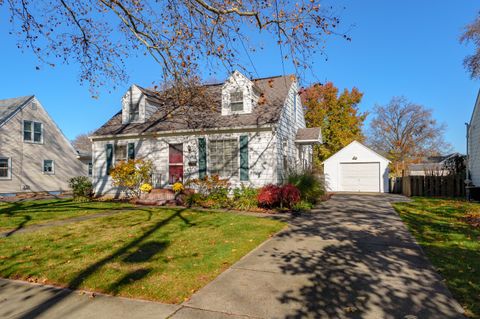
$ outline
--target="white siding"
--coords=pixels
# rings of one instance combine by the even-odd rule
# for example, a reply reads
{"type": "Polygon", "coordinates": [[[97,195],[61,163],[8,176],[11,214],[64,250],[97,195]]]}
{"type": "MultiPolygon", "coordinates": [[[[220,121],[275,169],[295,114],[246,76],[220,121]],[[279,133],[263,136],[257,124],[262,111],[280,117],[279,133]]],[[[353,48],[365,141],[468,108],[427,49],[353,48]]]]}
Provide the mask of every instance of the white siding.
{"type": "MultiPolygon", "coordinates": [[[[118,194],[117,190],[112,186],[110,177],[105,175],[106,169],[106,156],[105,151],[107,143],[130,143],[134,142],[136,146],[136,158],[143,158],[151,160],[154,165],[154,173],[161,178],[160,182],[161,186],[167,186],[168,182],[168,160],[169,144],[183,143],[184,157],[184,179],[198,178],[198,137],[205,137],[207,141],[207,154],[208,152],[208,141],[211,139],[230,139],[234,138],[238,139],[242,135],[249,135],[249,181],[242,183],[256,187],[260,187],[266,184],[276,182],[275,166],[276,166],[274,153],[275,147],[275,139],[271,131],[251,131],[249,132],[233,132],[162,136],[138,139],[139,138],[94,141],[93,148],[94,167],[93,178],[96,195],[109,194],[118,194]]],[[[232,188],[242,185],[237,176],[230,179],[232,188]]],[[[207,155],[207,172],[208,170],[208,153],[207,155]]]]}
{"type": "Polygon", "coordinates": [[[389,171],[388,167],[389,161],[356,141],[354,141],[325,161],[324,166],[325,184],[327,191],[333,192],[340,191],[345,191],[342,187],[341,183],[342,179],[341,168],[342,163],[380,163],[380,192],[389,192],[389,171]]]}
{"type": "Polygon", "coordinates": [[[241,114],[246,114],[251,113],[253,109],[256,105],[258,101],[258,97],[254,93],[253,87],[253,83],[249,79],[239,72],[235,71],[225,83],[222,89],[222,115],[241,114]],[[243,99],[244,107],[243,111],[232,112],[230,106],[230,93],[237,90],[242,91],[243,93],[243,99]]]}
{"type": "Polygon", "coordinates": [[[33,100],[35,107],[31,102],[0,128],[0,156],[11,158],[12,170],[11,180],[0,180],[0,193],[34,192],[47,191],[57,191],[68,190],[68,178],[80,175],[87,175],[85,168],[70,143],[50,117],[37,99],[33,100]],[[23,120],[29,120],[43,123],[43,144],[23,142],[23,120]],[[54,160],[55,173],[51,175],[43,174],[43,160],[54,160]]]}
{"type": "MultiPolygon", "coordinates": [[[[298,149],[295,143],[295,137],[298,129],[306,127],[303,107],[298,92],[298,87],[295,81],[290,88],[277,128],[276,154],[277,158],[277,176],[278,182],[281,182],[288,172],[285,172],[283,168],[283,156],[286,155],[289,168],[296,168],[299,163],[298,149]],[[286,149],[284,146],[286,143],[286,149]]],[[[310,146],[303,146],[310,164],[312,151],[310,146]]]]}
{"type": "Polygon", "coordinates": [[[469,155],[468,162],[468,167],[470,174],[470,178],[475,186],[480,186],[480,109],[480,94],[477,100],[476,105],[471,119],[469,131],[468,150],[469,155]]]}

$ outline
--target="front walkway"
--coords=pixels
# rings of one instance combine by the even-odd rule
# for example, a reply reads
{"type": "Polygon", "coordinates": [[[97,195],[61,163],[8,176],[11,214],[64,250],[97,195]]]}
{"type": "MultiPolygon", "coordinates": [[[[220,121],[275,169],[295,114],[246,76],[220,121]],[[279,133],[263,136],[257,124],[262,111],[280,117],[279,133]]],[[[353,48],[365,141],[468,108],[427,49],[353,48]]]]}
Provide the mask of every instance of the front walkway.
{"type": "Polygon", "coordinates": [[[304,214],[290,220],[290,228],[260,246],[223,273],[182,305],[170,305],[102,296],[91,298],[76,291],[63,290],[0,279],[0,318],[37,318],[36,314],[41,313],[42,318],[210,318],[387,318],[423,319],[430,318],[463,318],[461,308],[453,298],[418,246],[388,202],[393,196],[341,194],[324,203],[311,214],[304,214]]]}

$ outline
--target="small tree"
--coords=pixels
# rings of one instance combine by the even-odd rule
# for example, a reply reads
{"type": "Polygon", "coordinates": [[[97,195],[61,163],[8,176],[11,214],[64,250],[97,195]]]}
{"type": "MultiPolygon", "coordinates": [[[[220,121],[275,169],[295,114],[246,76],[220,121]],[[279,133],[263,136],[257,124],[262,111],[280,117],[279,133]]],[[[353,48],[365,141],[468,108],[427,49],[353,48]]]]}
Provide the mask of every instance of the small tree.
{"type": "Polygon", "coordinates": [[[141,193],[140,187],[145,183],[149,183],[151,178],[152,165],[151,161],[140,159],[132,159],[127,161],[123,161],[117,164],[110,172],[113,181],[113,185],[121,188],[126,193],[127,197],[133,197],[138,198],[141,193]]]}

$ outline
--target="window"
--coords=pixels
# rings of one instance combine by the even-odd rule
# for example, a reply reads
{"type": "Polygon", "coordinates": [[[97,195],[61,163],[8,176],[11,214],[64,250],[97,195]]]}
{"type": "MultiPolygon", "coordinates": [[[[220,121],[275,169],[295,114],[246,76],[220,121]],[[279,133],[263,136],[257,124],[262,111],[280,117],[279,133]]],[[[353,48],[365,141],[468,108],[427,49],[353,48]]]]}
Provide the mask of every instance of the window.
{"type": "Polygon", "coordinates": [[[43,173],[46,174],[54,174],[54,161],[52,160],[44,160],[43,163],[43,173]]]}
{"type": "Polygon", "coordinates": [[[10,179],[11,177],[11,163],[10,158],[2,157],[0,157],[0,179],[10,179]]]}
{"type": "Polygon", "coordinates": [[[115,145],[115,158],[114,156],[115,161],[115,165],[122,161],[127,161],[127,145],[115,145]]]}
{"type": "Polygon", "coordinates": [[[230,103],[231,111],[234,112],[243,111],[244,107],[243,102],[243,91],[235,91],[230,93],[230,103]]]}
{"type": "Polygon", "coordinates": [[[92,176],[93,174],[93,164],[94,163],[90,162],[88,164],[88,176],[92,176]]]}
{"type": "Polygon", "coordinates": [[[239,171],[238,156],[239,152],[238,145],[238,141],[235,139],[231,139],[227,140],[213,140],[209,141],[209,159],[210,175],[218,175],[222,177],[229,177],[238,176],[239,171]]]}
{"type": "Polygon", "coordinates": [[[23,130],[23,137],[24,141],[38,143],[42,143],[43,141],[43,124],[38,122],[28,121],[24,121],[23,130]]]}
{"type": "Polygon", "coordinates": [[[140,102],[136,103],[131,102],[133,103],[130,104],[129,113],[129,120],[133,122],[139,120],[139,106],[140,102]]]}

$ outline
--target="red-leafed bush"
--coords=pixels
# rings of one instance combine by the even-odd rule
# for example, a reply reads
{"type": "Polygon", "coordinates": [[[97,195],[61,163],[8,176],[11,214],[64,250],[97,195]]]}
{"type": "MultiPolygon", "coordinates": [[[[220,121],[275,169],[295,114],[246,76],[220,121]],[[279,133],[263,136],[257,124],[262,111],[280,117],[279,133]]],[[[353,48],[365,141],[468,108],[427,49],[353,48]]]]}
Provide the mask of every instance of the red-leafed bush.
{"type": "Polygon", "coordinates": [[[295,186],[291,184],[286,184],[281,187],[280,194],[280,200],[283,207],[291,208],[292,207],[297,203],[299,202],[301,198],[301,194],[298,188],[295,186]]]}
{"type": "Polygon", "coordinates": [[[260,189],[258,196],[258,203],[260,207],[270,208],[283,207],[290,208],[300,201],[301,197],[301,193],[297,187],[291,184],[280,186],[269,184],[260,189]]]}
{"type": "Polygon", "coordinates": [[[270,184],[261,188],[257,197],[259,206],[262,207],[270,208],[277,207],[279,206],[281,202],[280,198],[281,192],[281,187],[271,184],[270,184]]]}

